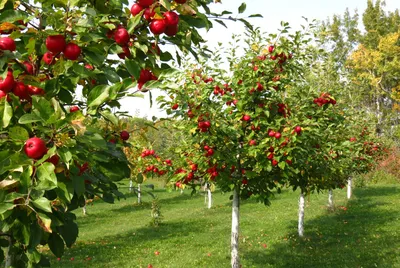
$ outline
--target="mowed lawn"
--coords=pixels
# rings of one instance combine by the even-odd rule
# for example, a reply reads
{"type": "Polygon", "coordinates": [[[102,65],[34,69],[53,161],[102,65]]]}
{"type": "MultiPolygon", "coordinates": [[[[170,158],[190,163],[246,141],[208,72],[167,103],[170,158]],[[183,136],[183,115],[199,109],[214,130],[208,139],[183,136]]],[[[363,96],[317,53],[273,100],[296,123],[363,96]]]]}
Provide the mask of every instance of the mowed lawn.
{"type": "MultiPolygon", "coordinates": [[[[336,210],[330,213],[326,208],[327,193],[315,194],[307,197],[305,220],[305,237],[301,240],[297,235],[297,211],[298,193],[287,190],[271,199],[272,205],[267,207],[251,199],[241,203],[240,232],[240,254],[243,267],[400,267],[400,185],[375,185],[355,189],[353,199],[347,202],[345,189],[334,191],[336,210]]],[[[76,211],[80,232],[77,242],[71,249],[67,249],[62,259],[58,260],[48,251],[53,267],[148,267],[150,263],[154,268],[163,267],[230,267],[230,253],[231,209],[228,195],[215,191],[213,209],[207,209],[204,203],[204,195],[198,194],[191,196],[188,189],[182,194],[177,191],[167,192],[162,186],[162,182],[151,182],[157,184],[153,193],[158,197],[164,219],[159,227],[149,226],[152,198],[148,195],[143,196],[144,203],[138,206],[135,195],[127,194],[127,198],[110,205],[96,200],[93,206],[88,206],[88,215],[83,217],[81,209],[76,211]]]]}

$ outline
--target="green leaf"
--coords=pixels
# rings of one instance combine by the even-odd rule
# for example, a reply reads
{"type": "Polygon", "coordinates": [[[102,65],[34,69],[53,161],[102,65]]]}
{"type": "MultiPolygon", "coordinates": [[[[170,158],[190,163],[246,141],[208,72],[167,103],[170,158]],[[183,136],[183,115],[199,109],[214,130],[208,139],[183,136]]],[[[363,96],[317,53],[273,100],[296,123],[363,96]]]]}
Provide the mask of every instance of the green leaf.
{"type": "Polygon", "coordinates": [[[244,2],[239,6],[238,11],[239,13],[243,13],[246,9],[246,3],[244,2]]]}
{"type": "Polygon", "coordinates": [[[171,10],[170,2],[166,0],[160,0],[161,5],[165,7],[167,10],[171,10]]]}
{"type": "Polygon", "coordinates": [[[125,65],[129,73],[137,80],[139,79],[141,68],[137,61],[126,59],[125,61],[125,65]]]}
{"type": "Polygon", "coordinates": [[[67,223],[59,227],[58,228],[59,232],[63,238],[67,247],[70,248],[75,242],[78,236],[79,232],[78,227],[76,223],[72,221],[68,221],[67,223]]]}
{"type": "Polygon", "coordinates": [[[51,220],[46,214],[41,213],[37,213],[36,216],[39,225],[45,232],[52,233],[51,224],[52,221],[51,220]]]}
{"type": "Polygon", "coordinates": [[[26,141],[28,138],[29,140],[29,135],[28,131],[24,128],[20,126],[14,126],[9,128],[9,136],[12,140],[19,141],[26,141]]]}
{"type": "Polygon", "coordinates": [[[215,19],[216,23],[217,22],[226,28],[228,28],[225,23],[221,20],[219,19],[215,19]]]}
{"type": "Polygon", "coordinates": [[[12,203],[0,203],[0,215],[4,213],[8,210],[9,210],[13,209],[16,205],[12,203]]]}
{"type": "Polygon", "coordinates": [[[46,212],[47,212],[51,213],[52,211],[51,207],[50,202],[47,198],[43,197],[41,197],[35,200],[31,201],[32,203],[35,207],[40,209],[46,212]]]}
{"type": "Polygon", "coordinates": [[[61,258],[64,252],[64,242],[60,236],[56,233],[52,233],[49,237],[48,244],[50,249],[56,257],[57,257],[61,258]]]}
{"type": "Polygon", "coordinates": [[[29,188],[31,185],[32,184],[31,177],[33,171],[33,167],[32,166],[27,166],[29,167],[25,167],[24,171],[21,173],[20,180],[21,186],[25,188],[29,188]]]}
{"type": "Polygon", "coordinates": [[[75,193],[79,196],[83,195],[85,191],[85,187],[84,178],[81,176],[73,176],[72,179],[73,184],[75,193]]]}
{"type": "Polygon", "coordinates": [[[286,162],[282,161],[278,163],[279,168],[283,170],[285,169],[286,162]]]}
{"type": "Polygon", "coordinates": [[[23,117],[22,115],[18,121],[19,124],[26,124],[42,121],[42,120],[38,115],[29,113],[28,114],[24,114],[23,117]]]}
{"type": "Polygon", "coordinates": [[[129,34],[132,34],[134,32],[135,28],[139,23],[141,20],[142,16],[144,12],[144,8],[140,13],[133,17],[128,20],[127,30],[129,34]]]}
{"type": "Polygon", "coordinates": [[[57,188],[55,190],[59,198],[66,203],[70,203],[73,197],[74,190],[72,185],[69,182],[68,186],[62,182],[58,182],[57,184],[57,188]]]}
{"type": "Polygon", "coordinates": [[[0,117],[1,119],[0,124],[0,128],[6,128],[9,124],[13,114],[12,108],[9,103],[8,104],[7,98],[3,98],[1,99],[0,100],[0,117]]]}
{"type": "Polygon", "coordinates": [[[139,183],[143,183],[143,178],[144,180],[142,173],[140,173],[137,175],[136,182],[139,183]]]}
{"type": "MultiPolygon", "coordinates": [[[[19,20],[25,20],[27,17],[25,12],[14,10],[5,10],[0,13],[0,23],[6,22],[13,23],[19,20]]],[[[3,2],[4,1],[0,2],[0,6],[4,6],[3,2]]],[[[7,2],[6,0],[5,2],[7,2]]]]}
{"type": "Polygon", "coordinates": [[[54,113],[54,109],[53,109],[51,104],[49,101],[42,97],[36,96],[32,96],[32,109],[34,114],[35,114],[39,117],[45,122],[48,121],[53,114],[54,113]]]}
{"type": "Polygon", "coordinates": [[[35,189],[40,190],[49,190],[53,189],[57,187],[57,178],[54,172],[55,166],[49,162],[45,162],[37,168],[37,173],[36,171],[37,177],[39,182],[35,189]]]}
{"type": "Polygon", "coordinates": [[[108,98],[109,96],[109,90],[110,86],[106,85],[98,85],[90,91],[87,102],[88,102],[88,107],[91,108],[91,114],[96,111],[97,107],[104,103],[108,98]]]}
{"type": "Polygon", "coordinates": [[[111,112],[108,108],[107,110],[101,111],[100,114],[106,119],[115,125],[118,125],[118,118],[112,113],[111,112]]]}
{"type": "Polygon", "coordinates": [[[262,18],[264,17],[260,14],[253,14],[249,16],[249,18],[258,17],[262,18]]]}

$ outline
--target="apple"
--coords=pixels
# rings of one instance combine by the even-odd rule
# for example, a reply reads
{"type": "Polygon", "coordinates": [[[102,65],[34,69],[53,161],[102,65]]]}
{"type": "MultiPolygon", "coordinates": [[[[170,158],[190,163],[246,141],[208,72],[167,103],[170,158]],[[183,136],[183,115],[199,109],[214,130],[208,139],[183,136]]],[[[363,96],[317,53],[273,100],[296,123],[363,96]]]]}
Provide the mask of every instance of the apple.
{"type": "Polygon", "coordinates": [[[175,0],[175,2],[181,4],[185,4],[187,0],[175,0]]]}
{"type": "Polygon", "coordinates": [[[14,87],[12,91],[14,95],[18,96],[21,99],[26,100],[30,99],[30,98],[26,85],[22,82],[16,82],[14,87]]]}
{"type": "Polygon", "coordinates": [[[25,143],[24,150],[26,154],[29,158],[38,159],[42,158],[47,152],[47,150],[46,143],[41,139],[37,137],[35,137],[28,139],[25,143]]]}
{"type": "Polygon", "coordinates": [[[12,100],[10,98],[7,94],[7,93],[1,90],[0,91],[0,99],[4,98],[5,96],[8,102],[12,100]]]}
{"type": "Polygon", "coordinates": [[[13,39],[9,37],[1,37],[0,40],[0,50],[10,50],[8,51],[12,52],[16,50],[16,45],[14,39],[13,39]]]}
{"type": "Polygon", "coordinates": [[[242,120],[244,121],[248,121],[252,118],[248,115],[243,115],[242,120]]]}
{"type": "Polygon", "coordinates": [[[249,143],[250,146],[253,146],[257,144],[256,140],[250,140],[249,143]]]}
{"type": "Polygon", "coordinates": [[[155,35],[163,34],[166,29],[166,23],[164,19],[156,19],[151,22],[149,26],[150,27],[150,31],[155,35]]]}
{"type": "Polygon", "coordinates": [[[258,91],[262,91],[264,89],[263,85],[259,82],[257,82],[257,89],[258,91]]]}
{"type": "Polygon", "coordinates": [[[44,53],[44,54],[42,58],[43,61],[48,65],[54,64],[55,60],[54,62],[54,54],[51,52],[48,52],[44,53]]]}
{"type": "Polygon", "coordinates": [[[267,155],[267,158],[270,160],[272,160],[274,156],[274,155],[275,154],[271,153],[267,155]]]}
{"type": "Polygon", "coordinates": [[[138,14],[144,9],[143,6],[142,6],[137,3],[133,4],[130,10],[130,11],[132,15],[132,16],[136,16],[138,14]]]}
{"type": "Polygon", "coordinates": [[[303,129],[299,126],[296,126],[294,129],[294,130],[299,136],[301,134],[302,130],[303,129]]]}
{"type": "Polygon", "coordinates": [[[357,139],[355,137],[351,137],[350,140],[350,142],[355,142],[357,139]]]}
{"type": "Polygon", "coordinates": [[[130,57],[131,55],[131,54],[130,50],[128,46],[123,46],[122,48],[123,52],[118,54],[119,58],[124,59],[127,57],[130,57]]]}
{"type": "Polygon", "coordinates": [[[270,137],[274,137],[276,133],[274,132],[276,131],[270,130],[268,133],[269,138],[270,137]]]}
{"type": "Polygon", "coordinates": [[[176,102],[172,107],[172,110],[176,110],[179,106],[176,102]]]}
{"type": "Polygon", "coordinates": [[[80,110],[78,106],[74,106],[70,107],[70,113],[76,112],[80,110]]]}
{"type": "Polygon", "coordinates": [[[178,30],[178,25],[169,25],[171,26],[167,26],[164,32],[167,36],[175,36],[177,34],[178,30]]]}
{"type": "Polygon", "coordinates": [[[94,67],[90,64],[85,64],[85,66],[84,67],[89,70],[94,70],[94,67]]]}
{"type": "Polygon", "coordinates": [[[44,95],[45,93],[45,91],[41,88],[31,85],[27,85],[26,88],[27,86],[27,90],[29,94],[30,95],[44,95]]]}
{"type": "Polygon", "coordinates": [[[211,148],[207,150],[207,156],[212,156],[214,154],[214,150],[211,148]]]}
{"type": "Polygon", "coordinates": [[[130,38],[128,31],[123,27],[119,27],[115,30],[114,34],[114,38],[117,44],[121,45],[125,45],[129,42],[130,38]]]}
{"type": "Polygon", "coordinates": [[[47,162],[50,162],[51,163],[55,166],[57,166],[58,162],[59,164],[60,157],[56,154],[54,155],[47,160],[47,162]]]}
{"type": "Polygon", "coordinates": [[[272,45],[271,44],[268,48],[269,53],[272,53],[273,52],[275,47],[272,45]]]}
{"type": "Polygon", "coordinates": [[[281,133],[277,132],[275,134],[275,138],[278,139],[282,138],[281,137],[281,133]]]}
{"type": "Polygon", "coordinates": [[[137,0],[137,4],[138,4],[143,7],[147,7],[146,8],[153,4],[153,0],[137,0]]]}
{"type": "Polygon", "coordinates": [[[120,136],[121,139],[125,141],[129,139],[130,135],[129,132],[128,132],[124,130],[125,131],[121,131],[120,136]]]}
{"type": "Polygon", "coordinates": [[[272,165],[274,166],[278,165],[279,162],[275,159],[272,160],[272,165]]]}
{"type": "Polygon", "coordinates": [[[243,179],[242,181],[242,185],[247,185],[248,184],[248,180],[247,179],[243,179]]]}
{"type": "Polygon", "coordinates": [[[63,52],[65,57],[70,60],[74,60],[78,59],[79,55],[81,54],[81,50],[79,46],[77,44],[73,43],[68,43],[65,48],[63,52]]]}
{"type": "Polygon", "coordinates": [[[47,37],[45,42],[46,46],[47,49],[53,53],[57,54],[58,53],[63,52],[66,46],[66,44],[65,37],[62,35],[53,35],[47,37]]]}
{"type": "Polygon", "coordinates": [[[166,11],[168,12],[164,12],[163,15],[165,19],[164,19],[167,26],[174,26],[178,25],[179,21],[179,15],[176,13],[172,11],[166,11]]]}
{"type": "Polygon", "coordinates": [[[31,75],[35,74],[34,73],[34,68],[32,64],[33,63],[28,62],[30,61],[26,61],[24,62],[23,63],[23,64],[25,67],[27,73],[31,75]]]}
{"type": "Polygon", "coordinates": [[[145,19],[149,22],[151,22],[156,13],[155,13],[154,9],[148,8],[146,8],[144,12],[144,15],[143,15],[145,19]]]}
{"type": "Polygon", "coordinates": [[[5,92],[6,93],[10,92],[13,88],[15,83],[13,73],[11,70],[8,70],[6,78],[4,79],[0,77],[0,90],[5,92]]]}

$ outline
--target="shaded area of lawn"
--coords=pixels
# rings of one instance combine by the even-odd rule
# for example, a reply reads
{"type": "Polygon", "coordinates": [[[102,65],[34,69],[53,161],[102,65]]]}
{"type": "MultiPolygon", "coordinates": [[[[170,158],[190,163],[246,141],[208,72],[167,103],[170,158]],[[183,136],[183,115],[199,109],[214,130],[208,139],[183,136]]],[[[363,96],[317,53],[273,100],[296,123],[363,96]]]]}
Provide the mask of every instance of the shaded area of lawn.
{"type": "Polygon", "coordinates": [[[354,199],[349,201],[345,207],[337,207],[335,212],[312,219],[306,219],[304,239],[299,239],[295,231],[297,224],[296,220],[291,222],[291,229],[281,241],[271,246],[270,250],[252,250],[244,253],[249,265],[256,267],[400,267],[400,230],[400,218],[399,203],[400,192],[398,187],[381,186],[354,190],[354,199]]]}

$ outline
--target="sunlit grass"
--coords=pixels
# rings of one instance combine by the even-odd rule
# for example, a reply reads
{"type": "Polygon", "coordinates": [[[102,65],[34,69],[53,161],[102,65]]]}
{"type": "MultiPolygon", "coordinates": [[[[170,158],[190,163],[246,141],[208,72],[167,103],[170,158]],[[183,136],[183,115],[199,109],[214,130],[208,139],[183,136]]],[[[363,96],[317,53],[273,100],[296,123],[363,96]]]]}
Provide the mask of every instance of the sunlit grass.
{"type": "MultiPolygon", "coordinates": [[[[241,204],[241,219],[240,254],[243,267],[396,267],[400,267],[400,187],[393,185],[377,185],[366,188],[355,189],[353,199],[348,202],[345,197],[345,189],[334,191],[336,209],[333,213],[326,210],[327,194],[313,194],[307,200],[305,226],[305,239],[299,239],[296,233],[297,223],[297,206],[298,192],[285,191],[273,199],[270,208],[249,199],[241,204]]],[[[167,192],[160,182],[153,192],[158,197],[164,219],[158,228],[149,225],[152,198],[148,195],[143,195],[143,204],[137,204],[134,194],[127,194],[127,198],[112,205],[96,200],[93,206],[88,206],[88,216],[83,216],[81,211],[77,210],[80,233],[77,243],[72,248],[67,250],[61,261],[49,254],[53,267],[146,267],[150,264],[154,267],[230,267],[230,221],[231,213],[229,194],[214,193],[213,209],[207,209],[204,203],[204,196],[200,194],[191,197],[189,190],[182,194],[178,191],[167,192]]]]}

